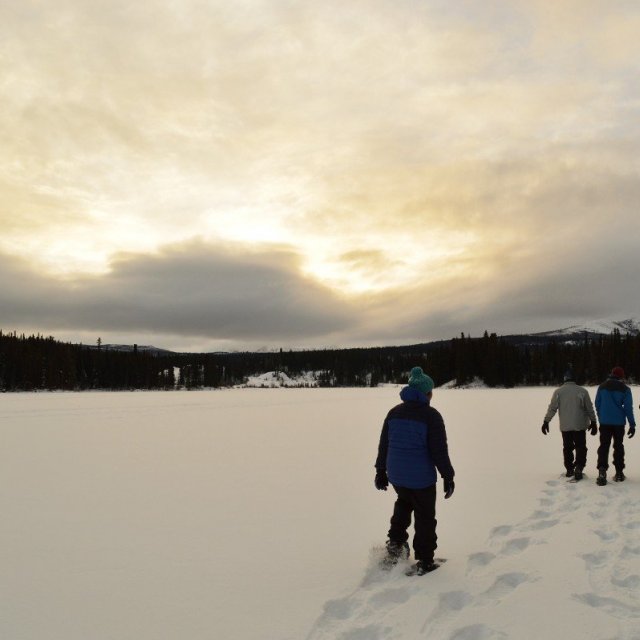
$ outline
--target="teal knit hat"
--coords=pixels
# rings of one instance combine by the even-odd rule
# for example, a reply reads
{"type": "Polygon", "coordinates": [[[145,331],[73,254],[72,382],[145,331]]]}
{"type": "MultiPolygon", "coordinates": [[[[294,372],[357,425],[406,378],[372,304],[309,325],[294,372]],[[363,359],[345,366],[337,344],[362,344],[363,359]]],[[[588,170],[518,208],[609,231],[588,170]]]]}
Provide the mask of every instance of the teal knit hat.
{"type": "Polygon", "coordinates": [[[411,369],[408,385],[426,394],[432,391],[434,387],[434,381],[427,375],[423,371],[421,367],[418,366],[411,369]]]}

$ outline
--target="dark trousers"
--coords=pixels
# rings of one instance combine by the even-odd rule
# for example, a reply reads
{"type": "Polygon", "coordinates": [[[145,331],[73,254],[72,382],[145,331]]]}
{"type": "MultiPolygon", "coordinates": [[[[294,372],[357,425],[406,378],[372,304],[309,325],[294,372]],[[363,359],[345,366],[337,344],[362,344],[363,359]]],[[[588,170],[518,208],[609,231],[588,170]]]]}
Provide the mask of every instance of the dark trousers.
{"type": "Polygon", "coordinates": [[[411,523],[411,517],[413,512],[415,534],[413,540],[414,555],[416,559],[428,562],[433,560],[437,543],[435,510],[436,500],[436,485],[418,490],[393,485],[397,495],[388,536],[391,542],[395,542],[401,544],[407,542],[409,537],[408,530],[411,523]]]}
{"type": "Polygon", "coordinates": [[[597,463],[598,469],[608,469],[608,461],[611,442],[613,439],[613,464],[617,471],[622,471],[625,466],[624,458],[625,452],[623,441],[625,433],[625,429],[624,425],[601,425],[599,430],[600,436],[600,445],[598,449],[598,461],[597,463]]]}
{"type": "Polygon", "coordinates": [[[571,472],[576,468],[583,469],[586,465],[587,456],[586,435],[586,430],[579,431],[562,431],[564,464],[566,469],[571,472]],[[574,450],[575,452],[575,460],[574,457],[574,450]]]}

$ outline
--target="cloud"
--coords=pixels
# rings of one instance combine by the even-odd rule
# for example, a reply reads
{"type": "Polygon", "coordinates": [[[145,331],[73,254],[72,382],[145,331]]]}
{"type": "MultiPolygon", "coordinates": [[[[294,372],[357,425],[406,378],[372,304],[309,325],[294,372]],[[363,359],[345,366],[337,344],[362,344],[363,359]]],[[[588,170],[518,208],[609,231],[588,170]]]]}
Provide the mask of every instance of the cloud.
{"type": "Polygon", "coordinates": [[[608,308],[613,314],[626,308],[627,298],[616,286],[600,298],[607,304],[545,293],[557,277],[571,291],[581,290],[579,273],[592,273],[590,260],[610,254],[637,255],[638,149],[640,141],[639,90],[631,67],[640,54],[637,28],[640,12],[632,2],[618,7],[600,0],[459,2],[455,3],[372,0],[314,3],[273,0],[154,2],[134,5],[120,0],[62,0],[54,4],[0,3],[0,56],[12,62],[1,77],[0,217],[3,263],[23,284],[18,289],[5,282],[3,315],[14,323],[45,320],[53,327],[95,327],[242,340],[263,340],[330,341],[428,339],[504,320],[542,323],[566,315],[608,308]],[[263,246],[259,252],[247,250],[249,241],[263,246]]]}
{"type": "MultiPolygon", "coordinates": [[[[282,346],[289,348],[394,344],[452,338],[461,332],[480,335],[485,329],[502,333],[560,328],[588,318],[637,316],[640,287],[637,277],[637,246],[625,220],[611,220],[608,232],[586,250],[567,252],[557,261],[541,253],[498,257],[492,252],[471,255],[435,279],[427,273],[406,273],[403,286],[374,293],[364,293],[346,300],[300,274],[300,257],[285,246],[267,251],[246,247],[223,247],[196,241],[163,247],[157,254],[120,254],[106,275],[61,280],[35,273],[26,263],[12,257],[0,256],[0,327],[6,330],[35,330],[75,341],[93,341],[100,334],[105,342],[156,342],[159,346],[197,350],[224,348],[250,348],[282,346]]],[[[356,251],[342,257],[357,269],[383,268],[384,257],[374,252],[356,251]]]]}
{"type": "Polygon", "coordinates": [[[454,337],[462,332],[478,336],[485,330],[495,331],[501,334],[552,330],[598,318],[622,319],[640,316],[640,281],[637,276],[638,253],[637,222],[633,219],[609,215],[607,228],[599,227],[596,235],[588,224],[570,230],[549,224],[546,229],[550,240],[544,247],[514,255],[476,255],[460,275],[447,279],[444,284],[424,281],[420,285],[398,295],[394,301],[388,298],[367,317],[380,319],[393,308],[396,312],[385,328],[387,336],[406,336],[444,338],[454,337]],[[480,275],[469,278],[467,273],[480,275]]]}
{"type": "Polygon", "coordinates": [[[39,276],[17,261],[4,257],[0,263],[2,274],[0,289],[0,324],[5,327],[32,324],[37,317],[43,331],[65,330],[167,334],[215,339],[287,341],[326,336],[354,325],[353,310],[328,290],[300,276],[297,269],[298,257],[289,250],[256,251],[224,248],[196,242],[163,248],[157,255],[121,255],[113,262],[111,272],[105,276],[60,281],[39,276]]]}

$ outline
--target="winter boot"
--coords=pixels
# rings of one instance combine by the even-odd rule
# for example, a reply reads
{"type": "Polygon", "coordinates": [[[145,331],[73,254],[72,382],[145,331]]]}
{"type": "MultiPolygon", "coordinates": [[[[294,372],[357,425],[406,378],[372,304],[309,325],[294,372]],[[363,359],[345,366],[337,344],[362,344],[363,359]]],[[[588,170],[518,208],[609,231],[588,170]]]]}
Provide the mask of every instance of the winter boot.
{"type": "Polygon", "coordinates": [[[599,475],[596,481],[597,485],[602,486],[607,485],[606,469],[600,469],[599,471],[599,475]]]}
{"type": "Polygon", "coordinates": [[[388,540],[386,544],[387,555],[382,559],[382,568],[386,569],[390,569],[397,564],[400,559],[408,559],[410,551],[408,543],[399,543],[394,541],[388,540]]]}
{"type": "Polygon", "coordinates": [[[565,476],[568,478],[573,477],[574,475],[574,469],[572,468],[567,467],[565,476]]]}
{"type": "Polygon", "coordinates": [[[578,467],[577,466],[574,473],[574,477],[575,481],[579,481],[583,479],[583,472],[582,468],[578,467]]]}
{"type": "Polygon", "coordinates": [[[617,482],[621,482],[625,481],[626,477],[621,469],[617,470],[614,479],[617,482]]]}

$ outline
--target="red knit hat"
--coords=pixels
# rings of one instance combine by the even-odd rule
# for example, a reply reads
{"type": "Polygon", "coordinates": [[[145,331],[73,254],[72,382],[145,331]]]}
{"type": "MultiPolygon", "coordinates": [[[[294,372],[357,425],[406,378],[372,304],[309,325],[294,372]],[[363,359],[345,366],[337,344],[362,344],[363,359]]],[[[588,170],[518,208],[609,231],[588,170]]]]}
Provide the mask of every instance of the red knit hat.
{"type": "Polygon", "coordinates": [[[625,378],[625,373],[622,367],[618,366],[617,366],[612,369],[611,374],[614,377],[621,379],[625,378]]]}

